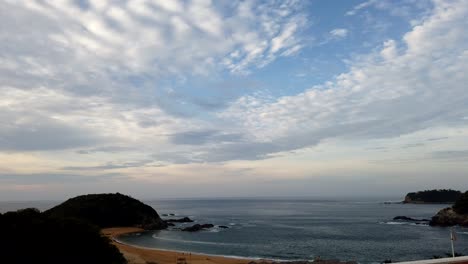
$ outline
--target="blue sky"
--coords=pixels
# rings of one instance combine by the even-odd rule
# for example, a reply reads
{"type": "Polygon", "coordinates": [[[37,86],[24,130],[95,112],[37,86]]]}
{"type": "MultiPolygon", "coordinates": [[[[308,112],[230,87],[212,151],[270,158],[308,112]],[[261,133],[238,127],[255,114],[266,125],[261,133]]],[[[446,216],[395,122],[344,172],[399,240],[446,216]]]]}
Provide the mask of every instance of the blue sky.
{"type": "Polygon", "coordinates": [[[468,38],[466,34],[468,7],[466,1],[383,0],[331,1],[154,1],[146,0],[116,1],[19,1],[2,0],[0,18],[0,200],[60,199],[88,192],[124,192],[140,198],[176,197],[302,196],[399,196],[409,191],[432,188],[462,188],[468,184],[468,99],[466,84],[468,80],[468,38]]]}

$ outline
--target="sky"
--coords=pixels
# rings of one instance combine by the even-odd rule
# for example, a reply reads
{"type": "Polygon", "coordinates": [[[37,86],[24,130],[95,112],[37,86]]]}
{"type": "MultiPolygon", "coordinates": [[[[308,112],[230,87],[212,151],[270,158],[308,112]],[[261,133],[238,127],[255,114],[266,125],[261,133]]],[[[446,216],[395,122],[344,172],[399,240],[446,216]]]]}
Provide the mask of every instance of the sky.
{"type": "Polygon", "coordinates": [[[63,199],[86,193],[119,192],[142,198],[304,196],[323,197],[368,196],[404,196],[405,192],[437,188],[468,189],[468,1],[416,0],[283,1],[135,0],[98,1],[84,0],[0,0],[0,200],[44,200],[63,199]]]}

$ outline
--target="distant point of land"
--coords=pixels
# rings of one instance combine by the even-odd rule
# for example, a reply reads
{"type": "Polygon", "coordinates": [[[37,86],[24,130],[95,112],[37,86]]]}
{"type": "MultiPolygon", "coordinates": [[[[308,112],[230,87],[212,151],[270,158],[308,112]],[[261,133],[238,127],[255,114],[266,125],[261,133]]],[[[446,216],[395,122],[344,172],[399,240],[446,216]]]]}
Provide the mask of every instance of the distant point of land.
{"type": "Polygon", "coordinates": [[[405,197],[403,203],[424,204],[451,204],[455,202],[462,196],[462,192],[456,190],[446,189],[439,189],[435,190],[428,190],[408,193],[405,197]]]}

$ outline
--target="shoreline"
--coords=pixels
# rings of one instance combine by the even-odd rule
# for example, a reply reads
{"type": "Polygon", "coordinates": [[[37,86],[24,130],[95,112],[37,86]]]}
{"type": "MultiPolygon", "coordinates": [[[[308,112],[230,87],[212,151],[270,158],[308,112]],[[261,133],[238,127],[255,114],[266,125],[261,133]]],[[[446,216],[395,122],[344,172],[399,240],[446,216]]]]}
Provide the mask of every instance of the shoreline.
{"type": "Polygon", "coordinates": [[[273,261],[261,258],[246,258],[234,256],[224,256],[204,254],[181,251],[168,250],[143,247],[131,245],[121,242],[116,238],[120,235],[147,231],[143,229],[134,227],[117,227],[115,228],[106,228],[101,230],[102,234],[110,238],[113,245],[115,245],[128,261],[128,264],[148,264],[152,263],[165,264],[173,264],[177,263],[186,264],[247,264],[252,261],[271,262],[273,261]]]}

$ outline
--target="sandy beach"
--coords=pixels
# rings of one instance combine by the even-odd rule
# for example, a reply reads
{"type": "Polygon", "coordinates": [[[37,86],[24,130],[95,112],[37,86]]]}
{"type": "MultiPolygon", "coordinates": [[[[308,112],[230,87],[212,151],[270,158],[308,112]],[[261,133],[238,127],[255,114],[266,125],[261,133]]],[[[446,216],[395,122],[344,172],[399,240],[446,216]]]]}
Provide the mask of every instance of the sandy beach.
{"type": "Polygon", "coordinates": [[[242,259],[196,254],[154,249],[149,249],[131,246],[119,243],[114,238],[122,234],[145,231],[143,229],[132,227],[120,227],[116,228],[112,228],[102,229],[102,233],[112,239],[113,243],[123,253],[129,264],[152,264],[156,263],[161,264],[246,264],[252,261],[248,259],[242,259]]]}

